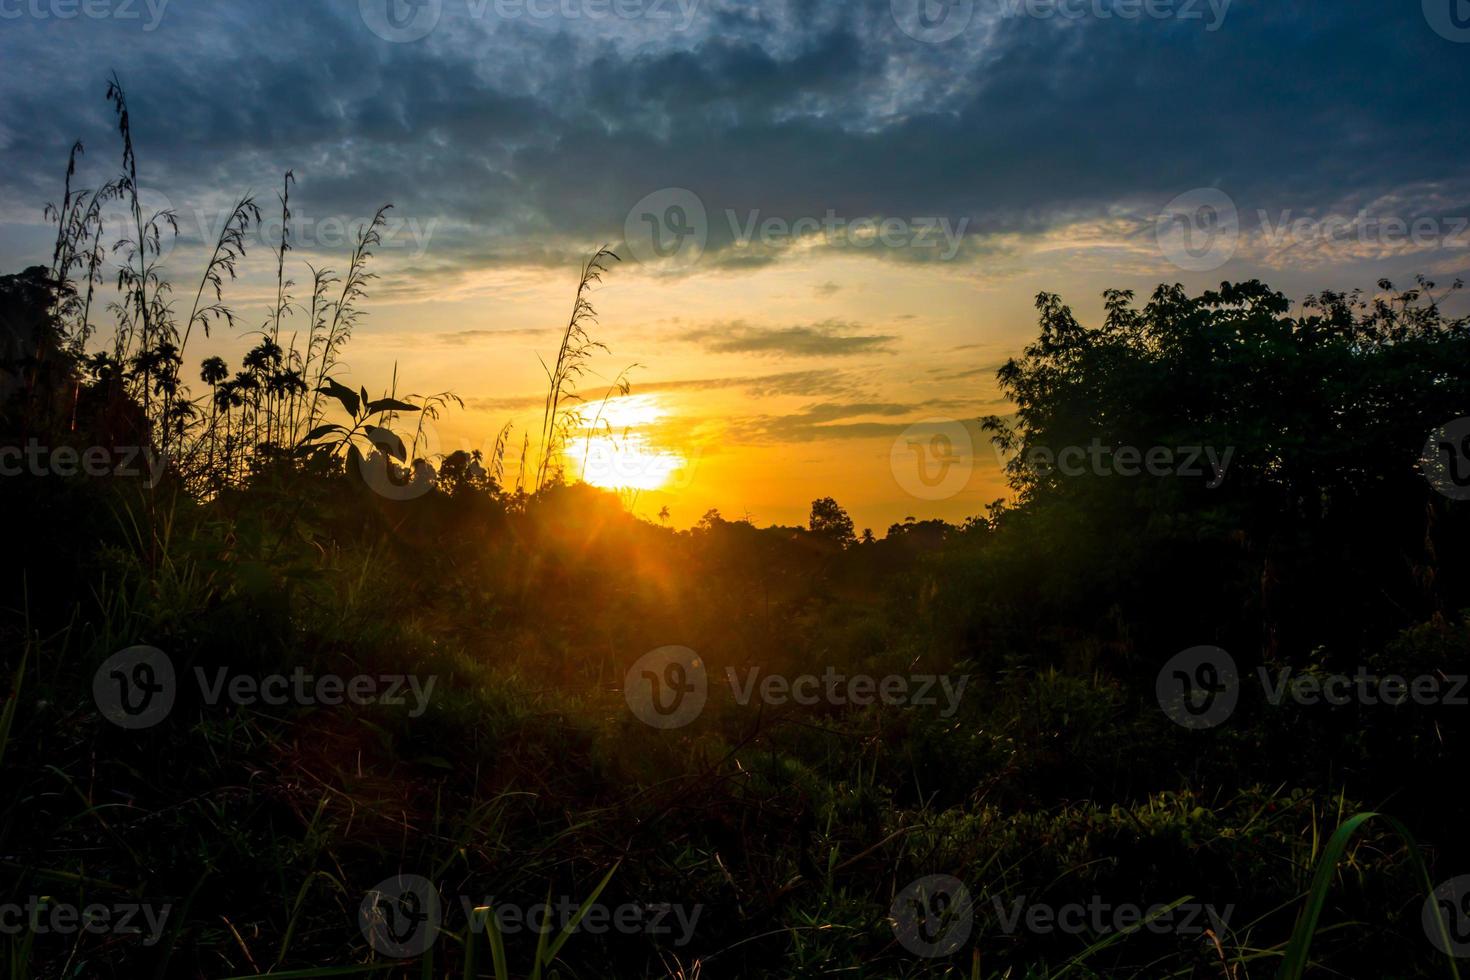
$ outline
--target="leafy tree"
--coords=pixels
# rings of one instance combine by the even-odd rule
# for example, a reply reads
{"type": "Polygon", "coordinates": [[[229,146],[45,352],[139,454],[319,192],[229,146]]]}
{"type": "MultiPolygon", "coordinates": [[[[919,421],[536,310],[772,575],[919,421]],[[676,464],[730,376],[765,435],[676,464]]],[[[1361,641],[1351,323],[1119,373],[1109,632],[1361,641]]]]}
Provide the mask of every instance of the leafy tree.
{"type": "Polygon", "coordinates": [[[847,547],[855,542],[854,523],[846,511],[832,497],[825,497],[814,501],[811,508],[809,523],[809,528],[812,533],[829,540],[843,547],[847,547]]]}

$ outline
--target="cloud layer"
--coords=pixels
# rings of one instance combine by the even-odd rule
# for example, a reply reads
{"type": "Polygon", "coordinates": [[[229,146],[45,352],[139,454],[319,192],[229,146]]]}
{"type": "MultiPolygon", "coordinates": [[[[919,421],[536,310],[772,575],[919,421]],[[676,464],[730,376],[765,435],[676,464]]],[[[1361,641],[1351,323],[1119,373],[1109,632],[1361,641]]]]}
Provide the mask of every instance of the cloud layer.
{"type": "MultiPolygon", "coordinates": [[[[1098,16],[1128,7],[1108,0],[1073,5],[1083,16],[1025,14],[1046,5],[976,0],[964,32],[936,44],[903,32],[900,2],[661,2],[423,0],[440,13],[432,33],[401,44],[375,34],[362,11],[402,0],[322,5],[290,2],[127,4],[139,18],[34,17],[38,3],[0,21],[5,172],[0,178],[0,202],[11,221],[34,220],[42,201],[57,197],[66,148],[78,137],[87,141],[86,173],[97,179],[113,170],[115,134],[101,94],[108,68],[119,72],[131,96],[144,182],[166,191],[187,226],[252,187],[267,201],[281,171],[295,168],[301,209],[352,225],[386,201],[433,236],[406,251],[397,274],[425,284],[486,267],[561,264],[591,243],[621,239],[633,203],[663,188],[689,188],[708,210],[703,269],[778,263],[795,250],[741,247],[725,219],[894,218],[968,223],[962,260],[1103,224],[1114,238],[1148,237],[1162,203],[1191,188],[1220,187],[1239,205],[1245,232],[1256,232],[1261,213],[1327,216],[1377,206],[1409,219],[1470,213],[1462,103],[1470,78],[1469,48],[1435,33],[1417,3],[1297,5],[1237,0],[1203,19],[1098,16]]],[[[928,262],[923,250],[877,244],[870,254],[928,262]]]]}

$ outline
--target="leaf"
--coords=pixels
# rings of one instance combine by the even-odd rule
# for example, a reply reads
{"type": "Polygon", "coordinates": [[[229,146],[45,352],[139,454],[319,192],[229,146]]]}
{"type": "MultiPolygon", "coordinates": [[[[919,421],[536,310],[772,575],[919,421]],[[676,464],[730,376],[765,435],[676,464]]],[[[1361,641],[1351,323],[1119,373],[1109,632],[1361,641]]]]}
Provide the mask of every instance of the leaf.
{"type": "Polygon", "coordinates": [[[319,392],[325,393],[339,400],[353,418],[357,418],[361,402],[357,393],[332,379],[328,378],[325,385],[318,389],[319,392]]]}
{"type": "Polygon", "coordinates": [[[401,438],[390,430],[382,427],[368,425],[364,429],[365,435],[377,448],[401,462],[406,462],[407,449],[401,438]]]}
{"type": "Polygon", "coordinates": [[[311,430],[305,437],[305,441],[312,441],[322,437],[330,433],[344,431],[343,426],[334,423],[319,426],[311,430]]]}
{"type": "MultiPolygon", "coordinates": [[[[574,915],[566,924],[554,942],[545,950],[543,963],[549,966],[555,960],[561,949],[567,942],[589,910],[596,902],[620,866],[621,860],[614,864],[596,887],[578,909],[574,915]]],[[[544,955],[538,950],[538,957],[544,955]]]]}
{"type": "Polygon", "coordinates": [[[367,403],[367,412],[372,413],[387,411],[396,411],[403,412],[420,411],[419,407],[391,398],[385,398],[367,403]]]}
{"type": "Polygon", "coordinates": [[[369,403],[369,395],[364,385],[360,389],[360,394],[361,404],[365,405],[369,403]]]}

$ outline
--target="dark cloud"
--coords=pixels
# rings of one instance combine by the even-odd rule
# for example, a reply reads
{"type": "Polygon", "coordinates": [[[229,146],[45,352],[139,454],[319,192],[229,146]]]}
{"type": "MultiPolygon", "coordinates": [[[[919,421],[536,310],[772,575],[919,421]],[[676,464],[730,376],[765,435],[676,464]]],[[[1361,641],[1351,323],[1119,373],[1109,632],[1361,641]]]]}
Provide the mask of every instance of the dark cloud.
{"type": "Polygon", "coordinates": [[[502,339],[538,336],[545,337],[549,332],[540,328],[507,328],[503,329],[478,329],[428,334],[415,334],[414,343],[427,343],[448,346],[465,346],[496,341],[502,339]]]}
{"type": "Polygon", "coordinates": [[[955,369],[933,368],[928,372],[936,381],[952,381],[984,378],[993,379],[1001,366],[1000,364],[991,364],[977,367],[955,369]]]}
{"type": "Polygon", "coordinates": [[[844,439],[873,437],[900,433],[909,423],[900,421],[875,421],[870,418],[893,419],[911,415],[919,406],[880,402],[857,402],[853,403],[818,403],[793,414],[748,416],[728,420],[727,437],[731,442],[742,444],[769,442],[801,442],[832,438],[844,439]]]}
{"type": "Polygon", "coordinates": [[[699,344],[709,351],[717,353],[748,353],[800,357],[848,356],[871,353],[887,353],[890,344],[899,338],[890,335],[854,332],[864,329],[858,325],[830,320],[817,324],[779,327],[757,326],[738,321],[696,330],[685,335],[685,339],[699,344]]]}
{"type": "MultiPolygon", "coordinates": [[[[419,43],[389,44],[367,30],[354,3],[189,4],[174,0],[151,32],[135,21],[19,18],[0,27],[2,203],[12,215],[35,215],[58,192],[67,146],[85,139],[84,179],[99,181],[117,170],[115,125],[101,96],[107,70],[115,67],[129,87],[143,183],[164,190],[183,213],[255,188],[267,203],[282,170],[296,169],[299,205],[319,215],[362,216],[390,200],[403,217],[444,222],[422,255],[396,259],[423,274],[396,279],[393,289],[429,288],[487,264],[544,264],[621,237],[629,207],[660,187],[689,187],[707,208],[709,240],[701,269],[742,270],[785,260],[785,250],[739,248],[727,219],[896,216],[968,222],[961,263],[1004,254],[1020,239],[1091,221],[1108,221],[1120,236],[1145,241],[1160,205],[1190,188],[1218,186],[1233,198],[1249,231],[1262,211],[1308,215],[1386,206],[1405,218],[1470,212],[1461,103],[1470,75],[1465,49],[1431,31],[1418,4],[1300,4],[1234,0],[1215,31],[1199,21],[1001,17],[987,0],[964,36],[926,45],[897,31],[887,0],[822,5],[804,0],[705,0],[687,31],[644,22],[472,18],[464,0],[446,0],[439,30],[419,43]]],[[[879,247],[861,254],[932,262],[933,250],[879,247]]]]}

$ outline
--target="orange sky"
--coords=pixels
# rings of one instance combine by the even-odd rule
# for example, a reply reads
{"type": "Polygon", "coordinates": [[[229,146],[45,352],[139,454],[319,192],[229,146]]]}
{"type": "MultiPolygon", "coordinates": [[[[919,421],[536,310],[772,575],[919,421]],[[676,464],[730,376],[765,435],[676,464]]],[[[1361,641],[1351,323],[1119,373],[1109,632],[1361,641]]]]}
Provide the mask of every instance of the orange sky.
{"type": "MultiPolygon", "coordinates": [[[[1143,297],[1160,281],[1181,281],[1194,290],[1257,274],[1300,298],[1322,272],[1316,267],[1267,269],[1248,251],[1215,271],[1187,273],[1163,259],[1151,235],[1143,241],[1101,225],[1079,226],[977,259],[919,263],[848,251],[794,251],[748,269],[720,262],[671,272],[631,257],[614,265],[591,295],[600,317],[592,336],[608,346],[582,384],[588,419],[602,411],[612,432],[571,446],[566,472],[577,479],[587,456],[590,482],[627,488],[622,497],[637,514],[651,520],[667,505],[672,527],[689,527],[710,509],[759,524],[805,524],[812,499],[832,495],[852,514],[857,528],[882,532],[908,517],[961,521],[1007,493],[998,458],[974,420],[1011,411],[995,384],[995,369],[1034,338],[1036,292],[1059,291],[1086,323],[1099,319],[1104,287],[1133,288],[1143,297]],[[943,483],[931,488],[910,478],[937,427],[951,435],[943,483]],[[630,396],[601,401],[613,379],[632,366],[630,396]],[[749,343],[794,330],[807,342],[749,343]]],[[[413,255],[387,248],[372,259],[379,275],[336,377],[351,386],[384,393],[397,371],[399,394],[452,391],[466,402],[428,427],[432,453],[478,448],[489,455],[497,433],[510,422],[517,453],[524,433],[539,434],[546,381],[540,358],[552,360],[572,302],[578,271],[574,262],[507,266],[418,282],[413,255]]],[[[241,327],[191,345],[189,361],[219,352],[235,365],[273,298],[273,258],[256,247],[226,297],[241,315],[241,327]]],[[[181,244],[167,258],[169,274],[184,283],[201,260],[195,247],[181,244]]],[[[1370,276],[1371,263],[1342,275],[1370,276]]],[[[514,457],[505,482],[515,483],[514,457]]]]}
{"type": "MultiPolygon", "coordinates": [[[[467,402],[435,425],[440,452],[489,447],[504,424],[539,432],[544,372],[572,306],[578,263],[607,241],[624,255],[592,297],[601,314],[592,395],[634,363],[632,399],[610,411],[625,457],[598,454],[598,483],[640,483],[635,512],[686,528],[711,508],[761,524],[805,522],[813,498],[831,495],[877,534],[906,517],[963,520],[1004,494],[998,462],[973,420],[1006,411],[993,372],[1035,335],[1035,294],[1058,292],[1085,323],[1097,323],[1104,288],[1133,289],[1142,301],[1162,281],[1199,289],[1258,277],[1298,301],[1321,289],[1351,290],[1426,273],[1445,285],[1467,272],[1467,184],[1456,94],[1465,91],[1467,31],[1413,2],[1367,13],[1350,5],[1180,4],[1150,17],[1039,16],[1014,5],[944,4],[943,29],[914,20],[915,4],[742,1],[634,5],[621,16],[581,17],[580,6],[413,3],[413,31],[383,20],[381,4],[254,1],[248,4],[163,4],[156,18],[15,16],[0,31],[5,114],[0,120],[0,273],[48,261],[56,233],[41,207],[60,196],[68,147],[85,140],[77,187],[116,178],[120,149],[114,113],[102,97],[109,69],[126,82],[144,207],[173,208],[185,234],[163,263],[184,317],[220,220],[245,193],[274,221],[283,172],[294,171],[291,273],[298,302],[309,293],[307,261],[343,272],[354,229],[390,200],[395,228],[371,261],[375,278],[337,380],[383,393],[397,369],[400,394],[454,391],[467,402]],[[684,226],[698,226],[699,254],[655,261],[649,253],[684,226]],[[920,481],[916,449],[937,452],[934,486],[920,481]]],[[[240,322],[190,346],[185,371],[198,397],[198,360],[218,352],[235,368],[274,299],[274,235],[257,233],[226,298],[240,322]]]]}

